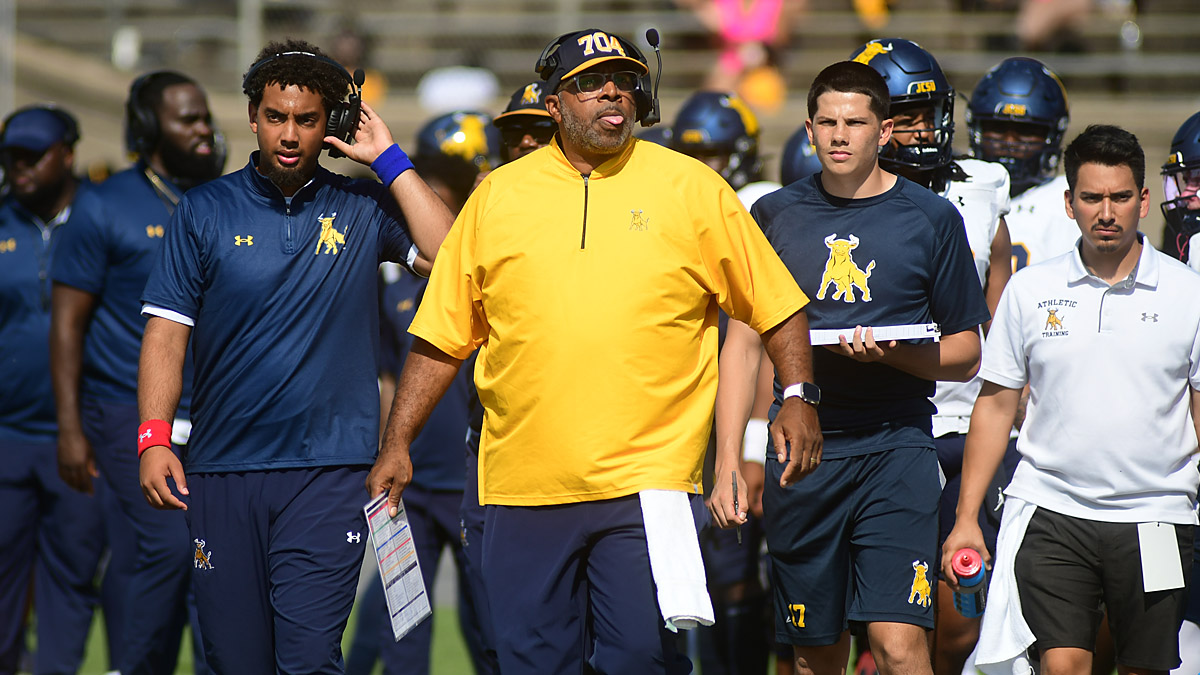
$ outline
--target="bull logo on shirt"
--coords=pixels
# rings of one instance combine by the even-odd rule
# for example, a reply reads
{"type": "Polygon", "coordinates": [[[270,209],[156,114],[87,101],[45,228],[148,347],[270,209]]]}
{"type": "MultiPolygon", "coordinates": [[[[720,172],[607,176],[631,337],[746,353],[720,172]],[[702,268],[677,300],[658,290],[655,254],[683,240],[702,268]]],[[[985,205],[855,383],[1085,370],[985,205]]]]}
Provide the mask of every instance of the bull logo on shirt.
{"type": "Polygon", "coordinates": [[[1063,330],[1062,318],[1058,316],[1056,308],[1047,309],[1048,315],[1045,323],[1044,330],[1063,330]]]}
{"type": "Polygon", "coordinates": [[[928,564],[915,560],[912,563],[914,571],[914,578],[912,583],[908,600],[908,604],[916,604],[928,608],[931,604],[931,586],[927,576],[928,564]]]}
{"type": "Polygon", "coordinates": [[[324,246],[324,253],[336,255],[339,250],[338,245],[345,246],[345,235],[335,229],[333,224],[337,214],[334,212],[331,216],[327,217],[322,216],[318,218],[321,228],[316,249],[313,253],[319,255],[322,251],[322,246],[324,246]]]}
{"type": "Polygon", "coordinates": [[[533,83],[526,86],[523,92],[521,100],[521,105],[535,105],[540,101],[541,89],[539,83],[533,83]]]}
{"type": "Polygon", "coordinates": [[[194,558],[194,565],[195,569],[203,569],[212,570],[214,568],[211,562],[211,554],[205,550],[206,541],[202,539],[197,538],[193,540],[195,545],[194,558]]]}
{"type": "Polygon", "coordinates": [[[644,231],[648,229],[648,224],[649,218],[644,216],[644,211],[640,210],[631,210],[632,217],[631,220],[630,230],[640,231],[644,231]]]}
{"type": "Polygon", "coordinates": [[[853,58],[853,61],[867,65],[869,65],[871,60],[878,55],[892,51],[893,45],[885,45],[879,42],[871,42],[864,46],[863,51],[853,58]]]}
{"type": "Polygon", "coordinates": [[[857,287],[861,292],[863,301],[868,303],[872,300],[868,282],[876,261],[871,261],[864,270],[859,268],[853,259],[851,251],[859,246],[859,239],[853,235],[849,235],[848,239],[836,239],[836,233],[825,238],[824,243],[830,250],[830,255],[826,265],[816,297],[821,301],[825,298],[827,287],[832,283],[835,287],[832,300],[842,299],[847,303],[855,302],[853,287],[857,287]]]}

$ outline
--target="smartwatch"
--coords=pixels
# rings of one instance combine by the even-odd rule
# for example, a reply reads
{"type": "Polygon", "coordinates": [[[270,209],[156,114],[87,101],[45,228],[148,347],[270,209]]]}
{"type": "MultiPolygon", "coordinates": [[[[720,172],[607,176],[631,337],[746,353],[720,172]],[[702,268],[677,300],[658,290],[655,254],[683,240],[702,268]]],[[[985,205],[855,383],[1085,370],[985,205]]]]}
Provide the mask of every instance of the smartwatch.
{"type": "Polygon", "coordinates": [[[785,400],[790,397],[798,397],[803,401],[813,406],[819,406],[821,395],[819,387],[815,384],[810,382],[801,382],[801,383],[790,385],[784,389],[783,397],[785,400]]]}

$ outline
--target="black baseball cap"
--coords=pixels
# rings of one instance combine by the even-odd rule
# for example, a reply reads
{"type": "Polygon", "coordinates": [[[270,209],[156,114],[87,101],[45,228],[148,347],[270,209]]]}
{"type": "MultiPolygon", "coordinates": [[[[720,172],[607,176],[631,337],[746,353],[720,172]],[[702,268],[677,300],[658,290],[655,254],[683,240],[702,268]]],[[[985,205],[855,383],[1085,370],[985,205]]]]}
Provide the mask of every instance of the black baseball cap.
{"type": "Polygon", "coordinates": [[[648,67],[640,58],[640,51],[635,45],[624,38],[600,29],[587,29],[560,36],[544,51],[536,70],[548,84],[547,93],[553,93],[557,91],[562,81],[601,63],[614,60],[624,61],[637,72],[644,74],[648,72],[648,67]]]}
{"type": "Polygon", "coordinates": [[[43,152],[59,141],[72,145],[75,141],[77,132],[73,129],[64,113],[53,111],[43,107],[32,107],[13,113],[6,122],[0,135],[0,149],[18,148],[34,152],[43,152]]]}
{"type": "Polygon", "coordinates": [[[496,127],[502,128],[509,125],[551,118],[545,107],[544,98],[546,84],[537,80],[516,90],[504,112],[494,118],[493,123],[496,127]]]}

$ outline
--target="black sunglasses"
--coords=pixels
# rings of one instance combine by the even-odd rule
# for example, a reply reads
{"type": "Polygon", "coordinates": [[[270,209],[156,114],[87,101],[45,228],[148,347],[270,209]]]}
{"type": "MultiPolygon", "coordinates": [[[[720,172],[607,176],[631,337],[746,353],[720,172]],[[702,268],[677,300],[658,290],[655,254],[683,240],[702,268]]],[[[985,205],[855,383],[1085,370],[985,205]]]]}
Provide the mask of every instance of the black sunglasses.
{"type": "Polygon", "coordinates": [[[566,82],[573,82],[580,93],[592,93],[600,90],[608,81],[612,81],[620,91],[631,92],[636,89],[640,78],[638,73],[631,71],[619,71],[611,73],[589,72],[579,74],[569,78],[566,82]]]}

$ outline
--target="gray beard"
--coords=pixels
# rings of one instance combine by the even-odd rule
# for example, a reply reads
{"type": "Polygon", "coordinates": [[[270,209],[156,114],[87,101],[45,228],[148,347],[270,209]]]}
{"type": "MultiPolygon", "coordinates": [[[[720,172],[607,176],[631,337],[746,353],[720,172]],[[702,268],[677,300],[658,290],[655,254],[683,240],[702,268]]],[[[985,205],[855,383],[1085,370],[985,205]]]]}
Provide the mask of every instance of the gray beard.
{"type": "Polygon", "coordinates": [[[614,135],[605,134],[597,130],[582,118],[576,117],[569,107],[564,105],[560,107],[562,118],[561,130],[566,140],[571,144],[590,154],[605,155],[615,154],[621,150],[631,137],[634,121],[630,116],[626,117],[618,133],[614,135]]]}

